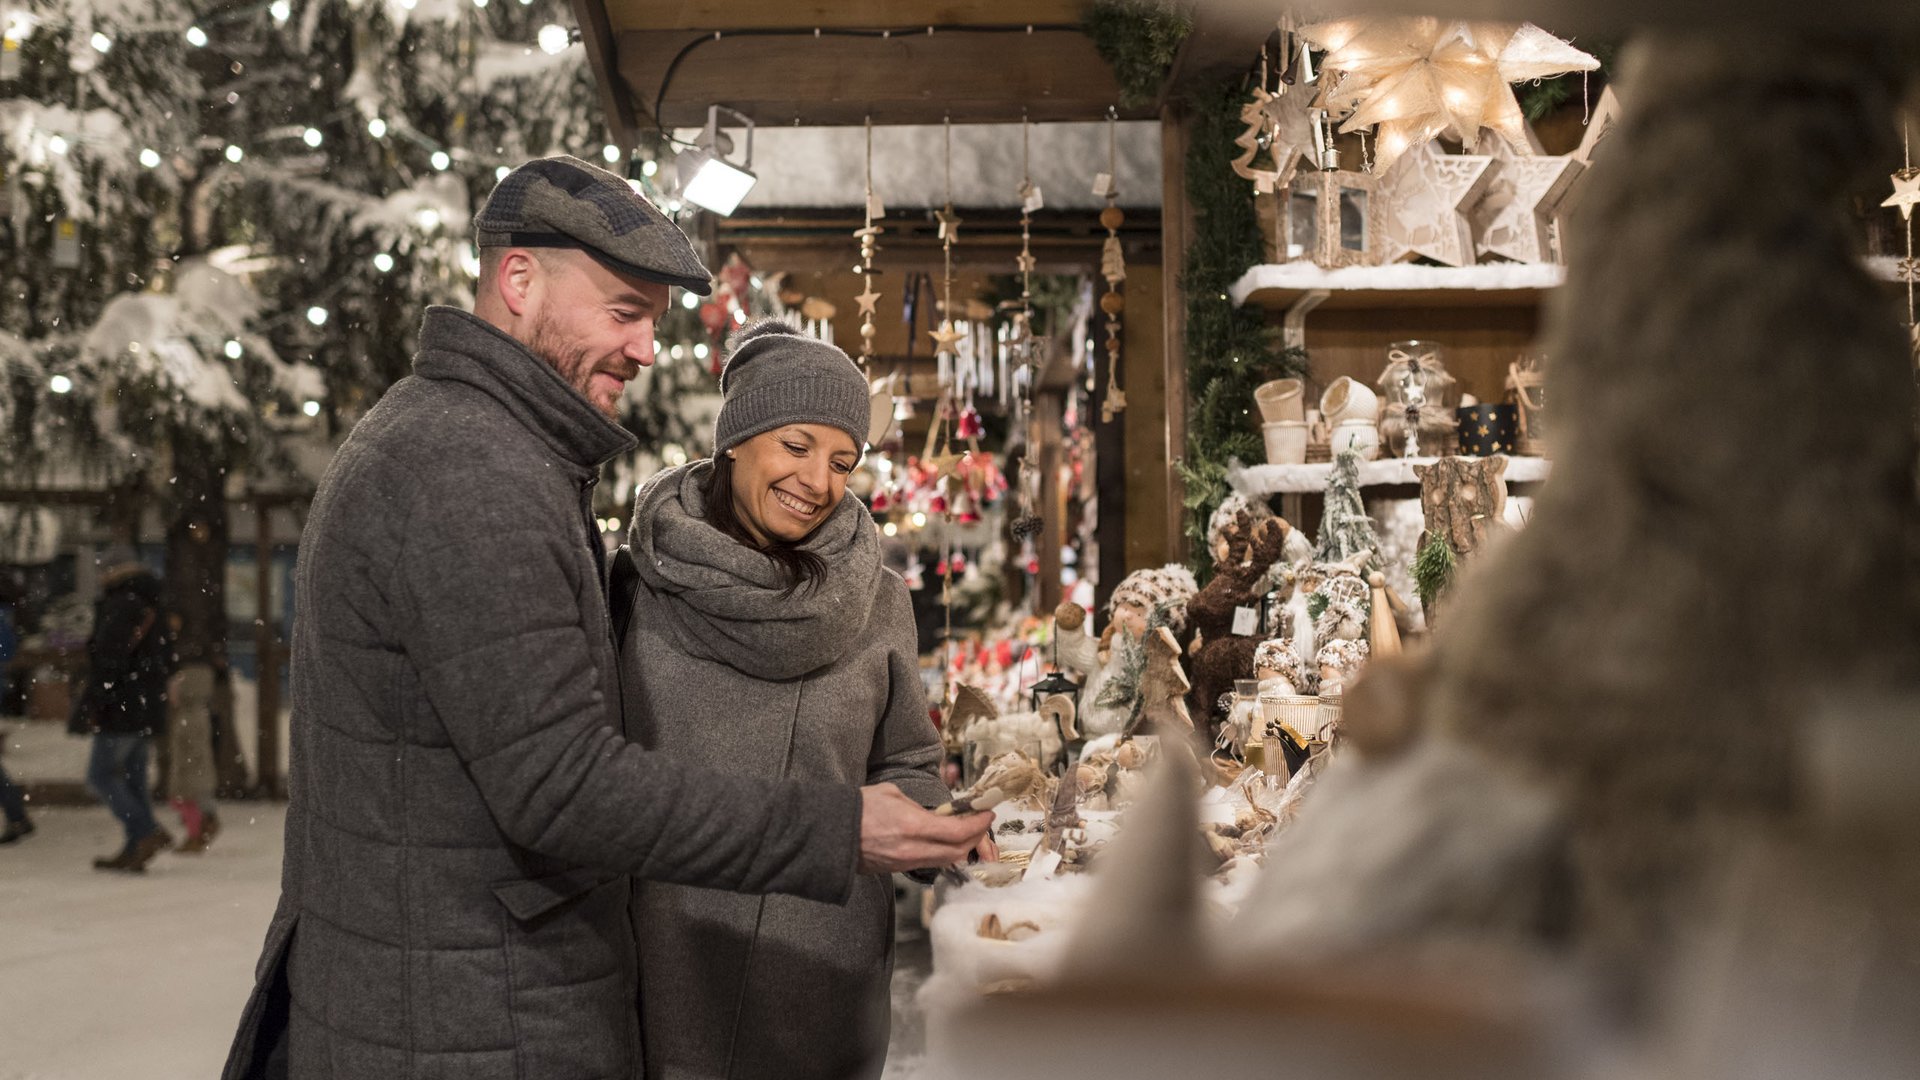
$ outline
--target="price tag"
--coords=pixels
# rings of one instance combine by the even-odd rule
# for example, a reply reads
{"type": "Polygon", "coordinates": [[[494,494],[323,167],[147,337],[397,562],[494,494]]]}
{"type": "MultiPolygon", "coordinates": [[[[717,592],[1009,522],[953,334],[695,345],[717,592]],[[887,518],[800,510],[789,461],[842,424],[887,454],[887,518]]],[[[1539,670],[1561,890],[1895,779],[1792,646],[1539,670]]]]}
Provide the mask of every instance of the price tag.
{"type": "Polygon", "coordinates": [[[870,193],[867,199],[867,214],[869,218],[876,220],[884,218],[886,212],[880,196],[876,193],[870,193]]]}
{"type": "Polygon", "coordinates": [[[1115,195],[1115,187],[1112,176],[1106,173],[1098,173],[1095,178],[1091,193],[1097,197],[1106,198],[1115,195]]]}
{"type": "Polygon", "coordinates": [[[1041,879],[1051,877],[1062,863],[1062,855],[1058,852],[1049,849],[1035,852],[1029,863],[1026,876],[1041,879]]]}
{"type": "Polygon", "coordinates": [[[61,218],[56,222],[54,240],[52,248],[52,262],[54,267],[62,269],[77,269],[81,263],[81,250],[77,227],[77,223],[73,219],[61,218]]]}
{"type": "Polygon", "coordinates": [[[10,80],[19,78],[21,70],[21,56],[19,42],[10,37],[0,41],[0,80],[10,80]]]}
{"type": "Polygon", "coordinates": [[[1252,636],[1257,632],[1258,624],[1258,613],[1256,608],[1242,606],[1235,608],[1231,632],[1235,636],[1252,636]]]}
{"type": "Polygon", "coordinates": [[[1028,183],[1022,185],[1020,192],[1022,199],[1022,208],[1024,213],[1031,213],[1042,209],[1044,205],[1043,193],[1038,185],[1028,183]]]}

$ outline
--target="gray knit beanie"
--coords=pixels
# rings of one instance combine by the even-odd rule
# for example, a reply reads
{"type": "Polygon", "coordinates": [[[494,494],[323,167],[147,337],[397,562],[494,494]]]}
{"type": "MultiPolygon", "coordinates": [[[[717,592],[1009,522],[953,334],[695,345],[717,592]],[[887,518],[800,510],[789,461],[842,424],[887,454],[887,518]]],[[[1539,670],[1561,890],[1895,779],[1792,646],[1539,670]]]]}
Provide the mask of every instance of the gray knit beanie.
{"type": "Polygon", "coordinates": [[[731,339],[731,352],[721,375],[723,402],[715,424],[715,451],[716,455],[754,436],[788,424],[811,423],[827,425],[848,432],[856,447],[865,448],[870,420],[869,387],[864,375],[844,351],[771,318],[745,327],[731,339]]]}

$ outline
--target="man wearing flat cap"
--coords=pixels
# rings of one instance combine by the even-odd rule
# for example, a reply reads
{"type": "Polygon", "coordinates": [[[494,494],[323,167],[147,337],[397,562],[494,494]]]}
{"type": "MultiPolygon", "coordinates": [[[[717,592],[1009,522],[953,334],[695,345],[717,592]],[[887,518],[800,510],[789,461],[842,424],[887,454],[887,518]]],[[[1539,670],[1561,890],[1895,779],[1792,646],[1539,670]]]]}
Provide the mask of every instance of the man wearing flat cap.
{"type": "Polygon", "coordinates": [[[592,488],[600,465],[636,443],[613,419],[626,382],[653,359],[654,325],[674,285],[706,294],[711,277],[676,226],[620,178],[569,156],[529,162],[501,180],[476,222],[482,267],[474,312],[429,308],[413,369],[358,424],[321,483],[302,539],[292,665],[294,724],[282,891],[224,1076],[582,1080],[639,1075],[629,876],[746,892],[783,892],[835,904],[848,897],[856,875],[958,862],[982,837],[989,817],[935,818],[888,784],[856,789],[793,781],[768,784],[676,766],[626,741],[592,488]]]}

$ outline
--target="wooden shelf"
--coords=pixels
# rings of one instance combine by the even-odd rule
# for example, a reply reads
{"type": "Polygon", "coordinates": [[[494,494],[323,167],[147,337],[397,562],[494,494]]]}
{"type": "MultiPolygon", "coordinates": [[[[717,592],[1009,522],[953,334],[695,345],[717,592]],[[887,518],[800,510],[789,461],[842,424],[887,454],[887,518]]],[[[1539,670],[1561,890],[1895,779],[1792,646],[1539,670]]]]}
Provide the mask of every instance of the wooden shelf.
{"type": "MultiPolygon", "coordinates": [[[[1247,495],[1324,493],[1333,466],[1330,462],[1313,464],[1244,466],[1228,470],[1227,480],[1236,492],[1247,495]]],[[[1359,471],[1361,487],[1369,487],[1420,483],[1413,470],[1413,465],[1430,465],[1440,459],[1432,457],[1390,458],[1361,462],[1359,471]]],[[[1551,462],[1545,458],[1509,455],[1504,479],[1510,484],[1546,481],[1551,469],[1551,462]]]]}
{"type": "Polygon", "coordinates": [[[1252,266],[1230,289],[1229,295],[1236,305],[1249,304],[1285,312],[1311,293],[1326,293],[1316,306],[1321,310],[1442,307],[1530,307],[1538,304],[1544,292],[1564,282],[1564,266],[1504,263],[1455,268],[1402,264],[1327,270],[1306,262],[1252,266]]]}

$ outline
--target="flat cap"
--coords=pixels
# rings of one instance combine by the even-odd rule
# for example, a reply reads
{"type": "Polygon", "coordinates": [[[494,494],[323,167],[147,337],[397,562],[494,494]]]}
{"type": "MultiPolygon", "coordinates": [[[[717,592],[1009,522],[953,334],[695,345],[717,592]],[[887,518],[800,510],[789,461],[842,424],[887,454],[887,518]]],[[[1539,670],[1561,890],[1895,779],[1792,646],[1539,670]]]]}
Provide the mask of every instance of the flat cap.
{"type": "Polygon", "coordinates": [[[496,186],[475,222],[478,247],[570,248],[583,251],[617,272],[707,295],[711,292],[711,275],[679,228],[622,178],[575,157],[561,155],[528,162],[510,172],[496,186]]]}

